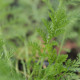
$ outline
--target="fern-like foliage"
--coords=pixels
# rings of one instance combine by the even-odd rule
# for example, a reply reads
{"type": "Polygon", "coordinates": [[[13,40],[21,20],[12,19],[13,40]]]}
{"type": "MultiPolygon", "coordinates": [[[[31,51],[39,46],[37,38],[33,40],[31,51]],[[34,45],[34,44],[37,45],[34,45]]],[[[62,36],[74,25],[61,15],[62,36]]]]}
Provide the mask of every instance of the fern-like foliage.
{"type": "MultiPolygon", "coordinates": [[[[63,4],[63,0],[60,0],[58,8],[55,11],[52,7],[50,2],[47,3],[48,0],[45,2],[48,4],[49,10],[50,10],[49,15],[51,19],[51,22],[46,21],[48,20],[43,20],[44,24],[44,28],[40,29],[38,29],[39,34],[40,34],[44,41],[44,47],[38,43],[34,43],[32,42],[29,44],[31,53],[33,54],[31,55],[30,53],[28,56],[28,49],[27,51],[28,47],[27,49],[28,44],[25,42],[27,41],[22,39],[22,40],[24,43],[25,47],[23,48],[26,48],[22,50],[20,54],[25,50],[27,60],[26,58],[24,62],[21,57],[21,61],[22,69],[23,69],[21,73],[23,73],[23,75],[20,74],[19,72],[20,72],[18,68],[18,62],[14,60],[13,61],[13,56],[12,51],[10,55],[10,52],[10,50],[9,52],[7,48],[6,50],[6,45],[7,44],[3,43],[2,37],[0,40],[0,47],[3,49],[1,53],[2,53],[6,54],[4,56],[0,54],[0,80],[22,80],[26,79],[31,80],[71,80],[70,76],[75,75],[75,78],[78,78],[75,73],[76,71],[80,70],[79,66],[80,62],[80,57],[78,57],[78,59],[74,61],[68,60],[67,59],[68,56],[66,55],[60,55],[61,51],[61,47],[58,55],[57,52],[55,48],[53,50],[53,46],[56,46],[60,44],[56,41],[51,39],[60,36],[58,35],[65,34],[65,29],[67,29],[66,27],[68,24],[70,20],[69,15],[67,15],[65,8],[63,4]],[[36,54],[38,54],[38,59],[35,59],[36,54]],[[44,69],[44,64],[47,64],[47,65],[44,69]],[[47,57],[47,63],[45,61],[47,57]],[[65,62],[65,65],[62,64],[65,62]],[[17,66],[15,67],[14,65],[15,65],[17,66]],[[13,63],[17,63],[15,64],[13,63]]],[[[15,23],[16,21],[18,22],[19,20],[19,22],[23,23],[24,21],[24,19],[20,19],[18,18],[16,19],[16,17],[14,21],[11,20],[9,23],[11,24],[7,24],[7,26],[11,26],[10,25],[15,23]],[[18,19],[18,21],[17,20],[18,19]]],[[[27,0],[28,4],[30,4],[30,0],[27,0]]],[[[4,25],[1,25],[2,29],[4,29],[4,25]]],[[[24,34],[20,34],[22,35],[26,34],[24,33],[26,32],[19,32],[24,34]]],[[[17,24],[18,27],[21,24],[17,24]]],[[[16,16],[22,16],[20,15],[16,14],[18,15],[16,16]]],[[[15,27],[11,27],[15,29],[16,25],[15,27]]],[[[22,10],[20,7],[20,11],[22,10]]],[[[15,11],[11,11],[12,13],[15,11]]],[[[6,4],[4,7],[7,6],[6,4]]],[[[4,21],[5,19],[2,18],[4,21]]],[[[25,2],[25,0],[24,0],[24,4],[25,2]]],[[[22,27],[19,28],[22,29],[22,27]]],[[[5,0],[0,0],[3,1],[5,0]]],[[[38,0],[34,0],[36,1],[38,0]]],[[[0,19],[1,20],[1,16],[0,19]]],[[[5,23],[6,24],[6,20],[5,23]]],[[[13,35],[15,35],[14,33],[13,35]]],[[[60,46],[62,47],[62,45],[60,46]]],[[[72,79],[74,79],[73,77],[72,79]]]]}
{"type": "MultiPolygon", "coordinates": [[[[40,53],[38,53],[43,55],[40,55],[39,61],[35,64],[37,65],[34,65],[32,74],[35,75],[34,78],[36,80],[66,80],[64,79],[68,80],[72,80],[70,79],[69,78],[70,75],[68,74],[74,75],[76,71],[80,70],[79,69],[79,65],[78,63],[80,62],[79,59],[79,57],[77,61],[72,61],[69,59],[68,61],[67,58],[69,56],[65,55],[57,55],[56,49],[51,48],[56,45],[57,45],[59,44],[55,41],[50,41],[54,38],[58,36],[63,33],[64,35],[65,28],[67,29],[66,27],[70,21],[63,5],[63,1],[61,0],[60,1],[60,3],[57,10],[55,12],[53,9],[51,6],[52,5],[49,5],[49,9],[50,9],[49,15],[51,19],[51,22],[49,22],[45,20],[43,20],[45,27],[42,29],[38,29],[38,31],[43,39],[44,41],[45,48],[44,46],[42,54],[39,50],[40,53]],[[44,63],[44,61],[46,57],[48,58],[48,62],[49,64],[47,68],[43,69],[39,67],[39,66],[43,67],[42,66],[44,63]],[[66,63],[64,66],[63,63],[66,62],[66,63]],[[36,70],[35,68],[36,66],[36,70]],[[38,74],[35,74],[36,73],[38,74]]],[[[33,51],[36,51],[36,49],[34,46],[35,50],[33,51]]],[[[76,75],[74,76],[78,78],[76,75]]],[[[71,78],[74,79],[76,78],[71,78]]],[[[37,48],[37,45],[36,46],[37,48]]],[[[39,49],[40,51],[40,48],[39,49]]]]}
{"type": "Polygon", "coordinates": [[[62,33],[63,33],[64,30],[66,25],[67,25],[68,21],[67,16],[65,10],[65,9],[62,5],[61,7],[61,3],[56,11],[54,11],[51,7],[50,10],[49,15],[52,21],[51,23],[45,20],[43,20],[44,24],[46,28],[46,34],[44,30],[39,30],[39,32],[42,36],[43,40],[45,40],[45,42],[48,42],[54,37],[56,37],[62,33]],[[47,40],[48,41],[46,41],[46,40],[47,40]]]}
{"type": "Polygon", "coordinates": [[[14,68],[11,67],[7,61],[7,59],[1,59],[0,57],[0,80],[24,80],[24,77],[20,75],[22,74],[17,74],[14,69],[14,68]]]}

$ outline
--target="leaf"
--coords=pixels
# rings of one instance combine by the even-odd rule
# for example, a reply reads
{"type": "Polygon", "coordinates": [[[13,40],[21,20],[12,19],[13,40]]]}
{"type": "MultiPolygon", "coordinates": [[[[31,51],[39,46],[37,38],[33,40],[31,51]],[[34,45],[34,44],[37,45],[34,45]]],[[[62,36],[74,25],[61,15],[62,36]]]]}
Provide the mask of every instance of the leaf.
{"type": "Polygon", "coordinates": [[[54,63],[55,63],[57,57],[57,53],[55,48],[52,53],[48,53],[48,61],[50,65],[54,63]]]}
{"type": "Polygon", "coordinates": [[[69,55],[59,55],[56,62],[61,63],[65,62],[68,56],[69,55]]]}

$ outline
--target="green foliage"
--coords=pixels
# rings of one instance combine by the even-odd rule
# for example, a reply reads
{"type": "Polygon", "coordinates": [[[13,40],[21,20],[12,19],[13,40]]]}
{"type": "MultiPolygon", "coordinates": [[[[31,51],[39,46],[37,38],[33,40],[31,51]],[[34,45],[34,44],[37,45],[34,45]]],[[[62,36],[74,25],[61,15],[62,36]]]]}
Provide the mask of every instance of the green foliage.
{"type": "Polygon", "coordinates": [[[68,17],[70,18],[70,22],[67,28],[69,28],[65,31],[67,31],[66,39],[75,39],[78,44],[79,44],[79,40],[78,42],[79,38],[80,26],[79,27],[80,23],[80,8],[79,10],[80,4],[80,0],[68,0],[66,1],[65,2],[65,3],[67,7],[66,6],[67,10],[68,14],[69,12],[68,17]]]}
{"type": "Polygon", "coordinates": [[[47,9],[45,5],[44,4],[43,2],[43,8],[40,6],[41,2],[40,0],[33,0],[35,1],[31,0],[27,1],[29,0],[18,0],[20,1],[16,0],[7,0],[7,2],[4,1],[6,0],[0,0],[0,23],[2,28],[3,36],[7,39],[13,39],[13,38],[22,36],[26,35],[27,32],[28,34],[29,29],[31,32],[33,28],[34,29],[36,26],[40,26],[37,24],[41,24],[41,19],[46,17],[48,15],[45,15],[45,14],[46,12],[47,14],[47,9]],[[38,10],[38,6],[40,7],[38,10]],[[44,8],[44,12],[43,10],[44,8]]]}
{"type": "Polygon", "coordinates": [[[17,74],[14,69],[15,68],[13,68],[8,64],[6,59],[0,59],[0,80],[24,80],[24,77],[20,75],[22,74],[17,74]]]}
{"type": "MultiPolygon", "coordinates": [[[[80,54],[77,60],[71,61],[69,58],[67,61],[68,55],[60,55],[64,41],[65,33],[67,27],[73,18],[71,15],[71,17],[69,16],[73,13],[67,14],[64,4],[63,6],[63,0],[59,0],[59,7],[58,5],[57,9],[53,9],[53,7],[50,2],[46,2],[50,0],[44,0],[47,4],[49,8],[49,16],[51,19],[51,21],[47,21],[46,19],[43,20],[44,26],[44,28],[38,29],[39,34],[40,34],[43,39],[44,43],[43,42],[44,48],[39,42],[33,41],[34,42],[29,41],[30,37],[29,39],[25,37],[28,30],[32,30],[29,28],[27,28],[27,26],[23,26],[26,24],[26,20],[29,23],[28,26],[29,27],[31,26],[34,27],[34,26],[31,22],[32,21],[35,23],[33,20],[36,20],[38,24],[36,24],[37,26],[39,25],[42,26],[40,19],[44,16],[42,12],[44,9],[44,13],[47,13],[47,9],[45,5],[44,8],[45,9],[40,8],[38,12],[37,13],[37,6],[36,7],[35,4],[37,5],[39,3],[39,0],[33,0],[35,1],[29,0],[20,0],[16,6],[14,7],[10,7],[13,1],[9,0],[8,1],[6,4],[4,0],[0,0],[0,12],[1,10],[0,16],[0,20],[1,28],[0,33],[1,31],[0,38],[0,80],[38,80],[66,80],[79,79],[75,73],[75,72],[80,70],[79,66],[80,64],[80,54]],[[13,44],[8,41],[10,40],[8,39],[14,39],[17,37],[19,38],[15,40],[20,43],[22,42],[21,46],[20,45],[18,46],[23,48],[20,48],[19,51],[15,51],[15,53],[13,51],[9,51],[13,48],[11,47],[13,44]],[[58,46],[60,44],[53,38],[55,38],[61,35],[62,34],[64,35],[60,48],[58,55],[55,47],[53,49],[53,46],[58,46]],[[20,63],[23,70],[21,70],[20,72],[18,60],[22,62],[20,63]],[[46,58],[47,58],[48,62],[47,60],[48,66],[44,68],[44,66],[46,58]],[[32,16],[33,14],[33,16],[30,21],[27,17],[31,17],[32,16]],[[30,12],[25,11],[25,7],[26,8],[31,11],[28,11],[30,12]],[[8,21],[9,16],[14,16],[9,20],[8,21]],[[38,54],[38,58],[34,57],[37,55],[35,54],[38,54]],[[29,46],[30,48],[28,52],[28,50],[29,46]],[[16,53],[16,57],[14,54],[16,53]],[[10,43],[10,44],[7,43],[9,42],[10,43]],[[24,57],[22,56],[23,54],[24,56],[24,57]],[[65,65],[63,64],[64,62],[65,64],[65,65]],[[21,58],[18,57],[20,56],[21,58]],[[73,76],[75,77],[72,77],[73,76]],[[71,77],[73,78],[70,78],[71,77]]],[[[17,47],[16,50],[18,50],[18,49],[17,47]]],[[[38,6],[38,7],[42,7],[40,6],[38,6]]],[[[45,18],[47,15],[44,17],[45,18]]],[[[75,17],[74,20],[75,22],[75,17]]],[[[76,15],[75,13],[74,15],[76,15]]],[[[13,47],[14,48],[15,46],[13,47]]]]}
{"type": "MultiPolygon", "coordinates": [[[[75,61],[67,60],[68,55],[67,57],[67,55],[57,55],[57,53],[55,49],[53,51],[52,48],[52,44],[53,46],[56,44],[53,44],[52,40],[51,42],[52,38],[59,36],[61,33],[65,33],[62,31],[65,31],[65,28],[68,24],[69,21],[70,23],[69,16],[66,15],[65,9],[62,5],[62,1],[59,5],[58,9],[55,11],[51,8],[51,7],[50,5],[50,10],[49,15],[51,19],[52,22],[49,22],[45,20],[43,21],[45,26],[45,29],[41,29],[38,30],[38,31],[45,42],[44,43],[45,47],[46,45],[45,49],[46,48],[44,52],[45,52],[45,55],[46,53],[48,59],[49,65],[46,69],[41,69],[44,70],[43,76],[38,79],[45,80],[52,80],[50,79],[55,80],[62,80],[62,79],[64,80],[66,75],[67,78],[65,79],[69,80],[72,80],[70,79],[72,78],[68,79],[69,75],[69,74],[74,75],[73,71],[74,72],[75,72],[79,70],[79,64],[75,64],[80,62],[79,59],[76,61],[75,61]],[[64,63],[65,61],[66,63],[66,65],[63,65],[63,61],[64,63]],[[45,32],[44,30],[45,30],[47,31],[45,32]],[[46,52],[47,49],[48,52],[46,52]],[[66,60],[68,61],[66,62],[66,61],[66,60]]],[[[76,74],[75,77],[77,77],[76,74]]],[[[54,42],[56,43],[58,42],[54,42]]]]}
{"type": "MultiPolygon", "coordinates": [[[[40,30],[39,33],[43,33],[41,34],[42,36],[44,41],[45,39],[45,42],[48,42],[54,37],[56,37],[60,34],[63,33],[63,32],[65,28],[64,29],[64,25],[65,27],[68,22],[66,13],[64,7],[60,6],[62,7],[58,6],[60,7],[56,10],[58,11],[54,11],[51,7],[50,11],[52,12],[49,12],[49,15],[52,21],[52,23],[48,22],[45,20],[44,19],[44,23],[46,28],[46,34],[44,31],[40,30]],[[46,40],[47,40],[48,41],[46,41],[46,40]]],[[[60,3],[60,5],[61,5],[61,4],[60,3]]]]}
{"type": "MultiPolygon", "coordinates": [[[[45,44],[45,51],[43,52],[47,55],[45,56],[48,57],[49,66],[45,69],[44,68],[44,74],[43,72],[44,76],[40,76],[39,79],[45,80],[50,79],[57,80],[61,79],[58,77],[61,77],[57,75],[59,75],[63,72],[67,72],[67,68],[63,66],[63,61],[64,63],[67,58],[67,55],[60,55],[58,57],[55,49],[53,50],[52,51],[52,46],[59,44],[55,41],[51,42],[49,41],[53,39],[52,38],[56,37],[62,33],[63,29],[65,30],[65,26],[67,25],[67,16],[65,12],[65,9],[63,9],[60,2],[60,5],[58,9],[56,10],[58,11],[53,11],[52,7],[51,10],[50,14],[49,12],[50,17],[52,20],[52,21],[49,25],[49,22],[45,21],[44,22],[46,29],[47,32],[45,34],[44,31],[40,30],[37,31],[41,34],[41,35],[44,41],[45,41],[44,46],[45,44]],[[46,49],[48,52],[46,53],[46,49]]],[[[43,53],[39,60],[42,60],[42,58],[44,62],[43,56],[45,55],[43,53]]],[[[41,71],[42,73],[43,69],[40,69],[41,70],[40,73],[41,71]]],[[[35,75],[34,78],[35,80],[35,75]]],[[[40,66],[42,66],[41,64],[40,66]]]]}

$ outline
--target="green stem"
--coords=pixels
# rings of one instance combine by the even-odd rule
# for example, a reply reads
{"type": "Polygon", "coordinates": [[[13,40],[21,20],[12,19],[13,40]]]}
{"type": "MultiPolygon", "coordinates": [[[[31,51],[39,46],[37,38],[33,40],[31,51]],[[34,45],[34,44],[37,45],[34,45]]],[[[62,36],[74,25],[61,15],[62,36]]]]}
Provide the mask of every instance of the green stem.
{"type": "Polygon", "coordinates": [[[41,65],[39,71],[39,77],[40,77],[42,69],[44,59],[41,59],[41,65]]]}
{"type": "Polygon", "coordinates": [[[65,40],[66,32],[65,30],[63,37],[60,48],[58,54],[59,56],[60,54],[61,53],[64,42],[65,40]]]}
{"type": "MultiPolygon", "coordinates": [[[[28,46],[27,48],[28,44],[26,40],[26,38],[24,38],[24,44],[25,48],[26,58],[27,59],[26,62],[28,62],[29,58],[28,51],[28,46]]],[[[27,70],[28,74],[30,74],[30,71],[27,63],[27,70]]]]}
{"type": "Polygon", "coordinates": [[[25,79],[26,80],[26,74],[27,76],[25,64],[23,60],[21,60],[23,65],[23,68],[25,79]]]}

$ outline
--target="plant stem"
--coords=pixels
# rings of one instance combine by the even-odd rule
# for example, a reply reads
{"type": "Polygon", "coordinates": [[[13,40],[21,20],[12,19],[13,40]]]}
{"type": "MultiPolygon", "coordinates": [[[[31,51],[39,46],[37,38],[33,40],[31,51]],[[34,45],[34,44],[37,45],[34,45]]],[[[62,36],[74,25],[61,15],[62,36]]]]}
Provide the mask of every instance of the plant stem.
{"type": "MultiPolygon", "coordinates": [[[[28,51],[28,46],[27,48],[28,44],[26,40],[26,36],[24,39],[24,43],[26,56],[26,62],[28,62],[29,58],[28,51]]],[[[28,74],[30,74],[30,71],[27,63],[27,70],[28,74]]]]}
{"type": "Polygon", "coordinates": [[[63,35],[63,38],[61,44],[61,45],[58,53],[59,57],[62,50],[63,45],[65,40],[66,33],[66,29],[63,35]]]}
{"type": "Polygon", "coordinates": [[[25,64],[23,60],[21,60],[23,65],[23,68],[25,79],[26,80],[26,73],[27,75],[26,70],[25,64]]]}

